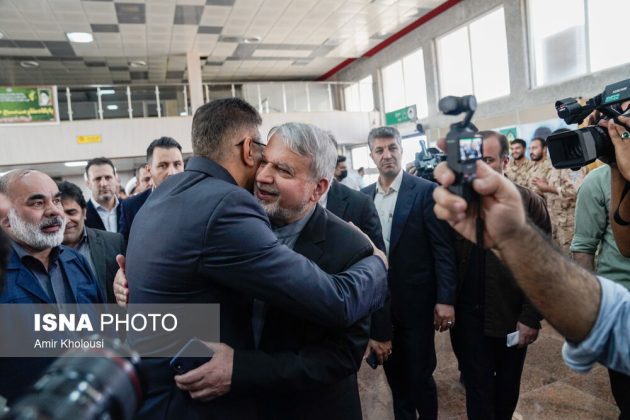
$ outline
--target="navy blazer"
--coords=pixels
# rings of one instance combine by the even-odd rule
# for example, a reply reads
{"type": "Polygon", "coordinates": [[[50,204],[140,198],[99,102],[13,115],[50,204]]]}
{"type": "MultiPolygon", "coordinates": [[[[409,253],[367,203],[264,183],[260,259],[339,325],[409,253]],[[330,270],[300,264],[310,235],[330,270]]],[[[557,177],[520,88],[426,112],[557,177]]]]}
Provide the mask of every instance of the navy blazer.
{"type": "MultiPolygon", "coordinates": [[[[5,286],[0,295],[0,304],[53,304],[35,276],[22,264],[17,253],[12,248],[5,275],[5,286]]],[[[0,394],[11,401],[22,394],[30,384],[36,381],[43,372],[55,359],[51,358],[0,358],[0,394]]],[[[75,302],[80,304],[91,303],[103,303],[103,297],[88,263],[85,258],[72,249],[61,245],[61,251],[59,255],[59,265],[69,281],[70,286],[75,302]]],[[[0,320],[0,322],[10,322],[13,320],[0,320]]]]}
{"type": "MultiPolygon", "coordinates": [[[[86,211],[86,217],[85,226],[90,228],[102,230],[106,230],[105,226],[101,218],[96,209],[92,203],[91,199],[87,200],[86,211]]],[[[120,229],[121,212],[121,208],[120,203],[116,209],[117,213],[118,227],[120,229]]]]}
{"type": "MultiPolygon", "coordinates": [[[[437,184],[404,172],[394,211],[390,237],[389,260],[390,267],[388,275],[391,297],[392,316],[394,324],[406,328],[415,328],[418,319],[437,303],[454,305],[457,280],[453,231],[447,223],[437,219],[433,211],[434,203],[432,194],[437,184]]],[[[376,192],[376,182],[361,190],[374,199],[376,192]]]]}
{"type": "Polygon", "coordinates": [[[140,194],[133,196],[121,202],[119,207],[121,208],[118,230],[119,233],[123,234],[124,238],[128,241],[130,229],[136,214],[144,204],[153,190],[149,188],[140,194]]]}
{"type": "MultiPolygon", "coordinates": [[[[129,283],[129,303],[220,303],[220,340],[237,349],[253,349],[253,338],[251,326],[251,297],[257,298],[318,323],[335,327],[349,326],[381,306],[386,292],[386,273],[383,263],[375,256],[361,260],[351,271],[329,276],[310,261],[280,244],[271,230],[266,215],[251,193],[237,185],[229,172],[213,161],[200,157],[192,157],[183,173],[170,176],[150,196],[138,213],[131,229],[128,247],[126,272],[129,283]]],[[[175,386],[168,358],[144,359],[143,364],[149,386],[147,399],[139,417],[144,418],[167,417],[250,418],[255,407],[252,401],[230,394],[207,403],[194,402],[175,386]]],[[[132,331],[127,340],[136,347],[160,341],[163,336],[132,331]]],[[[171,339],[167,349],[176,353],[187,341],[183,338],[171,339]]],[[[208,339],[201,330],[198,335],[201,340],[208,339]]]]}

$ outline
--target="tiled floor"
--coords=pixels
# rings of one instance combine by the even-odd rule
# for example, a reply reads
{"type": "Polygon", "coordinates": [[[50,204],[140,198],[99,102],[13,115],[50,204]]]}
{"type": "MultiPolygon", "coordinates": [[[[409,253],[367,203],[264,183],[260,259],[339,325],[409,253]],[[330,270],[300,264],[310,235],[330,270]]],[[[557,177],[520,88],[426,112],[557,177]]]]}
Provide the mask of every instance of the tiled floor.
{"type": "MultiPolygon", "coordinates": [[[[610,392],[608,375],[605,368],[598,366],[586,375],[576,373],[567,368],[562,360],[560,351],[563,341],[560,335],[548,325],[544,325],[539,339],[529,348],[522,379],[520,399],[514,418],[519,420],[534,419],[616,419],[619,413],[610,392]]],[[[463,387],[458,382],[459,374],[456,360],[452,352],[448,333],[436,334],[436,348],[438,356],[438,366],[434,376],[438,386],[439,414],[440,419],[466,419],[465,396],[463,387]]],[[[367,420],[386,420],[393,419],[391,395],[382,368],[375,370],[364,364],[359,373],[359,384],[363,409],[363,417],[367,420]]]]}

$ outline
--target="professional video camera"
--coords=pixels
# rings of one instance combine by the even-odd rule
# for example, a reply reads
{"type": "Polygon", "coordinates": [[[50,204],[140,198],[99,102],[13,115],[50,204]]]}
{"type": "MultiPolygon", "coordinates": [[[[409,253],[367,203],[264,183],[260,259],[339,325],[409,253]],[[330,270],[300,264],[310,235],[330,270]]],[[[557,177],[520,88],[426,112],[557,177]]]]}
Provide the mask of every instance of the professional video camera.
{"type": "MultiPolygon", "coordinates": [[[[547,138],[547,146],[553,166],[558,169],[564,169],[569,168],[578,169],[600,158],[609,162],[614,162],[615,157],[613,144],[606,129],[595,124],[572,131],[554,134],[547,138]]],[[[606,120],[612,118],[617,124],[624,125],[616,118],[621,115],[630,116],[630,109],[623,113],[621,109],[621,103],[630,100],[630,78],[607,86],[602,93],[588,100],[584,106],[580,105],[576,98],[567,98],[556,102],[555,106],[559,117],[563,119],[567,124],[579,124],[595,110],[600,111],[603,115],[602,119],[606,120]]],[[[625,128],[630,130],[630,126],[625,128]]]]}
{"type": "MultiPolygon", "coordinates": [[[[437,148],[427,148],[425,140],[419,140],[420,152],[415,154],[414,166],[416,175],[425,179],[435,182],[433,171],[438,164],[446,159],[445,154],[437,148]]],[[[417,124],[417,130],[420,135],[424,135],[425,132],[422,124],[417,124]]]]}
{"type": "Polygon", "coordinates": [[[118,419],[125,420],[132,419],[142,401],[143,391],[143,383],[137,369],[140,361],[139,356],[127,347],[118,339],[112,340],[105,339],[105,348],[85,350],[77,349],[68,351],[63,357],[58,358],[35,384],[29,393],[17,401],[11,408],[8,413],[0,418],[6,420],[102,419],[118,419]],[[94,357],[95,351],[103,357],[94,357]]]}
{"type": "Polygon", "coordinates": [[[448,96],[439,100],[439,110],[448,115],[458,115],[465,111],[466,114],[463,121],[452,124],[446,137],[447,147],[447,161],[449,168],[455,173],[455,182],[449,187],[450,191],[462,197],[467,201],[472,201],[476,196],[471,184],[476,176],[476,161],[483,157],[482,148],[482,138],[477,133],[477,128],[470,122],[476,109],[476,99],[472,94],[462,97],[448,96]]]}

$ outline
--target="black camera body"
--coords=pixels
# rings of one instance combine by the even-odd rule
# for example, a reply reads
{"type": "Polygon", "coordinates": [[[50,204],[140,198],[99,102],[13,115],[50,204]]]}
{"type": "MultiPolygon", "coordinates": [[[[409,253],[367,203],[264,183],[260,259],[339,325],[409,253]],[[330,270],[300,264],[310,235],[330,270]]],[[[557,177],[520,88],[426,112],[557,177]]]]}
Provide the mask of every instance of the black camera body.
{"type": "Polygon", "coordinates": [[[446,138],[447,165],[455,173],[455,182],[449,187],[450,191],[462,197],[469,202],[476,198],[476,194],[472,188],[472,183],[476,176],[476,161],[483,157],[482,144],[482,138],[477,134],[478,130],[471,122],[472,117],[476,109],[476,99],[472,94],[461,97],[449,96],[442,98],[439,102],[439,108],[445,115],[458,115],[465,111],[465,117],[463,121],[452,124],[446,138]]]}
{"type": "MultiPolygon", "coordinates": [[[[558,169],[578,169],[594,161],[599,158],[608,162],[615,162],[614,147],[606,129],[596,125],[592,125],[571,131],[554,134],[547,138],[547,145],[550,158],[554,167],[558,169]]],[[[607,86],[602,93],[588,100],[585,105],[581,105],[575,98],[568,98],[557,101],[555,105],[558,116],[568,124],[579,124],[595,110],[600,111],[603,115],[603,119],[613,119],[617,124],[624,125],[616,118],[622,115],[630,116],[630,111],[623,113],[620,106],[624,102],[630,100],[630,78],[607,86]]]]}

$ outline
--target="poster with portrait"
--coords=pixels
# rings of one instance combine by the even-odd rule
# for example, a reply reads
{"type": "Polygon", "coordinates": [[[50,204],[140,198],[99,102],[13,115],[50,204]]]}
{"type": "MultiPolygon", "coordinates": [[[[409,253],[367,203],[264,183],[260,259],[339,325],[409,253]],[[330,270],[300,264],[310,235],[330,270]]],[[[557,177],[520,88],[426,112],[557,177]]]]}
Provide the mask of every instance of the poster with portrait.
{"type": "Polygon", "coordinates": [[[56,86],[35,86],[31,87],[19,86],[14,87],[0,87],[0,125],[7,125],[37,123],[58,123],[57,101],[56,86]]]}

